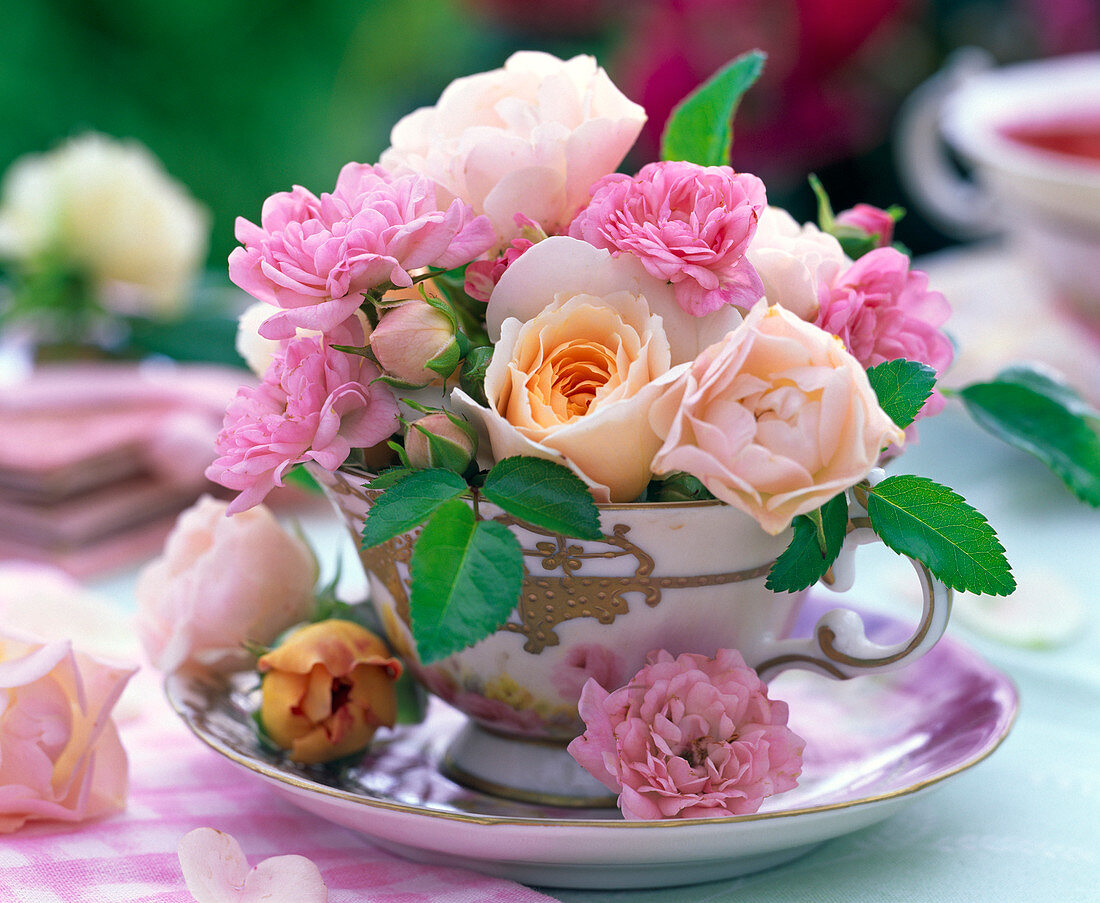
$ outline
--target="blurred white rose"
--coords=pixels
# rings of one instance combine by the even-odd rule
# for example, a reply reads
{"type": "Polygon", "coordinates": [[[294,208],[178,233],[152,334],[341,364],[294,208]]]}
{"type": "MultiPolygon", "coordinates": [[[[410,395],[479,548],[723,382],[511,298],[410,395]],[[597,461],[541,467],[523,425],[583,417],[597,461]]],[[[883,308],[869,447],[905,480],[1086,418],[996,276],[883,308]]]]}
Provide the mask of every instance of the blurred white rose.
{"type": "Polygon", "coordinates": [[[24,156],[10,167],[0,187],[0,256],[34,267],[46,254],[87,274],[104,306],[119,313],[165,315],[177,311],[205,258],[209,233],[209,214],[180,184],[168,175],[159,161],[142,145],[92,133],[71,140],[49,153],[24,156]]]}

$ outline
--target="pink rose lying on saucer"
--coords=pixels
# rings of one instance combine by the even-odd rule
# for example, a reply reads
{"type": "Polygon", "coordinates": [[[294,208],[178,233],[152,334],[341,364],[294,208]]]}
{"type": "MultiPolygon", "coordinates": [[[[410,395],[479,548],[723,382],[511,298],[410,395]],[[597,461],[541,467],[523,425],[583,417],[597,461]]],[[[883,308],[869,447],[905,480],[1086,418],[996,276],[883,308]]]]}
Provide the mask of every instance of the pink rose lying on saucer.
{"type": "Polygon", "coordinates": [[[663,650],[649,654],[648,663],[626,685],[610,693],[594,680],[586,682],[578,709],[588,729],[568,745],[569,753],[591,774],[619,795],[619,806],[625,819],[694,818],[738,816],[757,812],[766,797],[794,788],[800,775],[804,742],[787,728],[788,708],[784,702],[769,700],[765,686],[736,650],[723,649],[712,659],[696,654],[673,655],[663,650]]]}
{"type": "Polygon", "coordinates": [[[135,669],[74,651],[69,640],[43,642],[26,634],[0,632],[0,833],[11,833],[29,821],[50,820],[77,822],[124,808],[128,786],[127,760],[110,713],[135,669]]]}

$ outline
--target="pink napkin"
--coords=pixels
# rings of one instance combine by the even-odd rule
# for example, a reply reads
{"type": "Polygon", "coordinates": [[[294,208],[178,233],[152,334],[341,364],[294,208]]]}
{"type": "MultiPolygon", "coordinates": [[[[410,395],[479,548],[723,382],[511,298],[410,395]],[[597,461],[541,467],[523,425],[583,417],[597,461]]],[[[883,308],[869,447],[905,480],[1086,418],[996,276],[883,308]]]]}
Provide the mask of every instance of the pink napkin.
{"type": "Polygon", "coordinates": [[[130,759],[131,787],[127,812],[83,825],[57,827],[39,824],[0,838],[0,903],[58,900],[103,903],[134,901],[162,903],[194,903],[182,877],[176,850],[181,837],[195,827],[212,827],[237,837],[251,866],[274,855],[299,854],[315,861],[329,890],[329,903],[536,903],[551,899],[519,884],[460,869],[430,867],[402,860],[371,845],[365,838],[294,807],[202,745],[171,712],[153,675],[143,671],[129,688],[140,698],[141,715],[119,726],[130,759]]]}

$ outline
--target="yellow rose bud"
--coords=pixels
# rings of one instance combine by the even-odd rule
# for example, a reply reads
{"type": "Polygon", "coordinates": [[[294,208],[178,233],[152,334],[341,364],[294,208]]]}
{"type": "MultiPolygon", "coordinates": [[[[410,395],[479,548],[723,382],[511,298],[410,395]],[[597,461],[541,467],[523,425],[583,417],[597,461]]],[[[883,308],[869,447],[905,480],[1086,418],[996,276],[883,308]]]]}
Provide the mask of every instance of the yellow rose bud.
{"type": "Polygon", "coordinates": [[[263,676],[261,711],[262,728],[273,743],[289,751],[289,759],[302,764],[316,764],[344,757],[367,747],[378,727],[394,725],[397,705],[394,683],[403,669],[399,661],[391,656],[381,638],[353,622],[333,619],[311,624],[293,631],[280,646],[260,657],[257,667],[263,676]]]}

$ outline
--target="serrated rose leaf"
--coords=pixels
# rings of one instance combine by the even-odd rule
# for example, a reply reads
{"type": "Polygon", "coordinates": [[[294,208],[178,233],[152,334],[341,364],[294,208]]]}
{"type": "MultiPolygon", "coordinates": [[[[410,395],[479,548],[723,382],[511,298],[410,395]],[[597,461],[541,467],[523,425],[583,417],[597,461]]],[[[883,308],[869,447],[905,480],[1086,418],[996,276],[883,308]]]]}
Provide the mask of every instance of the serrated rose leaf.
{"type": "Polygon", "coordinates": [[[984,517],[955,492],[926,478],[906,475],[888,477],[869,490],[867,508],[872,527],[886,545],[895,551],[920,561],[946,585],[960,591],[993,595],[1009,595],[1016,587],[1003,549],[994,531],[984,517]]]}
{"type": "Polygon", "coordinates": [[[867,369],[867,376],[883,410],[899,428],[904,429],[910,425],[932,392],[936,382],[936,371],[925,363],[900,359],[888,361],[867,369]]]}
{"type": "Polygon", "coordinates": [[[404,533],[428,519],[440,506],[460,495],[467,490],[467,483],[455,473],[441,469],[428,469],[414,472],[388,487],[372,504],[365,521],[362,539],[362,548],[368,548],[378,545],[404,533]]]}
{"type": "Polygon", "coordinates": [[[493,633],[507,618],[518,602],[524,574],[522,550],[516,537],[503,525],[492,521],[478,521],[465,501],[454,499],[443,504],[429,519],[415,545],[410,565],[411,582],[410,603],[411,627],[421,662],[427,664],[470,646],[493,633]]]}
{"type": "Polygon", "coordinates": [[[529,524],[574,538],[595,540],[601,537],[599,512],[586,485],[569,469],[555,462],[527,456],[514,456],[500,461],[489,471],[482,488],[483,496],[511,515],[529,524]]]}
{"type": "Polygon", "coordinates": [[[811,586],[823,577],[835,560],[844,541],[848,521],[847,498],[842,492],[834,497],[819,509],[820,525],[808,515],[800,515],[793,520],[794,534],[790,544],[774,563],[765,583],[766,588],[775,592],[796,592],[811,586]],[[824,552],[821,546],[823,538],[825,546],[824,552]]]}

